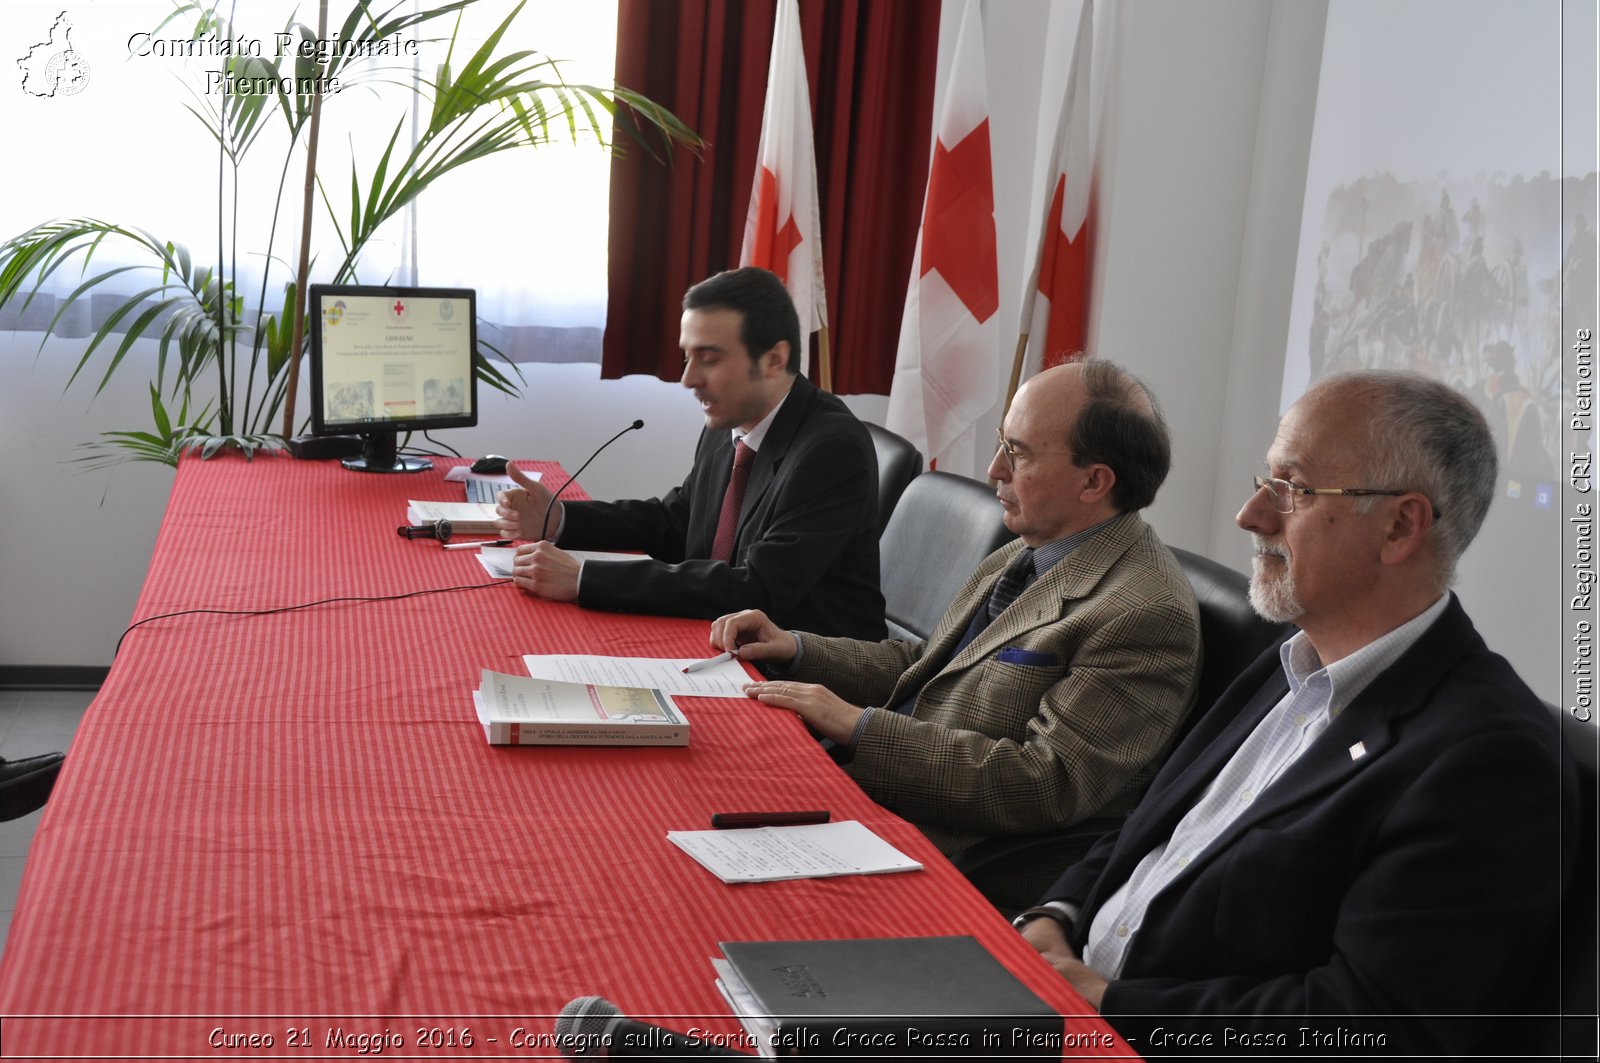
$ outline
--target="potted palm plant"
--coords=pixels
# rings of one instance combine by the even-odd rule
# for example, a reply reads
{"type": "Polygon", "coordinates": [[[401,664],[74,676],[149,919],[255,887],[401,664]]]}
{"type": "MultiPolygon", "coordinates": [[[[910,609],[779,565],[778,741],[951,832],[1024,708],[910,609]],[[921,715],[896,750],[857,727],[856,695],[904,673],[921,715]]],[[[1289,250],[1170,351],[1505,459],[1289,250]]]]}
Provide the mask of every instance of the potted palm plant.
{"type": "MultiPolygon", "coordinates": [[[[546,144],[555,138],[608,140],[613,128],[651,151],[701,144],[697,136],[666,109],[623,87],[567,83],[555,61],[536,52],[503,47],[521,3],[478,43],[462,39],[460,16],[475,0],[456,0],[430,7],[354,0],[330,35],[326,0],[315,28],[291,19],[277,39],[294,43],[289,49],[225,56],[221,73],[230,85],[248,82],[254,92],[196,93],[188,109],[216,142],[217,240],[210,256],[135,225],[89,217],[44,221],[0,244],[0,310],[13,302],[26,309],[51,279],[80,273],[43,332],[48,340],[75,301],[133,284],[133,294],[118,294],[81,351],[70,380],[99,372],[96,395],[108,387],[137,341],[156,341],[156,368],[148,385],[153,421],[148,428],[105,432],[87,445],[94,463],[142,460],[174,464],[186,449],[208,456],[227,447],[248,455],[279,446],[292,430],[294,391],[304,337],[304,291],[314,267],[319,282],[353,283],[373,237],[442,177],[487,157],[546,144]],[[341,103],[335,84],[399,98],[392,135],[369,160],[351,159],[349,173],[319,171],[318,129],[323,109],[341,103]],[[239,247],[241,173],[248,167],[268,170],[277,189],[264,246],[239,247]],[[298,267],[284,279],[282,205],[300,159],[304,160],[298,267]],[[435,32],[446,58],[428,75],[389,61],[404,41],[435,32]],[[338,261],[311,263],[308,259],[314,214],[333,230],[338,261]],[[262,138],[273,124],[288,135],[262,138]]],[[[195,41],[241,40],[221,0],[180,4],[156,30],[195,41]]],[[[516,386],[490,344],[481,341],[475,370],[482,383],[514,395],[516,386]]]]}

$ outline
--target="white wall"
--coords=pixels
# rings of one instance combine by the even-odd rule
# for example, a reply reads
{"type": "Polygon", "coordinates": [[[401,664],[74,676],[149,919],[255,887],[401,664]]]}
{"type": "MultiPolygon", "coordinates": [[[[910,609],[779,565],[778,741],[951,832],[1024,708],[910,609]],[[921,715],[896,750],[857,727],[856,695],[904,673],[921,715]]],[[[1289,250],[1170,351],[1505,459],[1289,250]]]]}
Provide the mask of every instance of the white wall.
{"type": "Polygon", "coordinates": [[[1197,5],[1172,1],[1121,5],[1112,102],[1117,117],[1100,159],[1107,200],[1095,276],[1104,278],[1095,320],[1095,349],[1123,362],[1146,379],[1161,398],[1175,441],[1174,468],[1149,517],[1167,541],[1248,569],[1247,539],[1232,521],[1277,424],[1279,388],[1326,4],[1243,1],[1197,5]]]}
{"type": "Polygon", "coordinates": [[[6,529],[0,537],[0,665],[108,665],[116,639],[127,622],[142,583],[173,475],[163,466],[126,467],[114,473],[87,471],[73,460],[84,456],[77,444],[106,430],[147,427],[151,413],[145,383],[130,372],[90,406],[94,381],[78,383],[69,395],[62,392],[82,342],[54,341],[35,359],[39,335],[0,332],[0,450],[8,459],[0,465],[0,518],[6,529]]]}
{"type": "MultiPolygon", "coordinates": [[[[1168,542],[1246,567],[1246,539],[1232,523],[1246,480],[1273,434],[1326,3],[1275,0],[1100,0],[1096,5],[1095,92],[1100,97],[1095,178],[1096,241],[1090,329],[1091,349],[1130,368],[1153,388],[1174,431],[1174,470],[1148,516],[1168,542]]],[[[1064,80],[1064,71],[1042,69],[1047,56],[1064,53],[1077,24],[1078,0],[990,0],[985,12],[1004,348],[997,401],[957,470],[980,476],[992,455],[987,428],[1001,419],[1027,251],[1034,225],[1032,172],[1015,161],[1032,159],[1040,118],[1039,85],[1064,80]]],[[[949,56],[961,0],[947,0],[942,60],[949,56]]]]}

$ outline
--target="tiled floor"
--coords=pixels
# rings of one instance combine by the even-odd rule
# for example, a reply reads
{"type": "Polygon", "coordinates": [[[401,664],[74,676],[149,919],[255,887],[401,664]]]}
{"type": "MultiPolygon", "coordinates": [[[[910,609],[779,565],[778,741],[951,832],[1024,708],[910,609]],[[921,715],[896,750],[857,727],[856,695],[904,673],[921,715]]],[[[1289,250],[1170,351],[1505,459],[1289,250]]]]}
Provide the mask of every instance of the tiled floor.
{"type": "MultiPolygon", "coordinates": [[[[79,721],[94,695],[92,691],[8,691],[0,691],[0,757],[15,759],[58,750],[67,750],[79,721]]],[[[23,818],[0,823],[0,948],[8,931],[28,852],[35,828],[43,814],[41,810],[23,818]]]]}

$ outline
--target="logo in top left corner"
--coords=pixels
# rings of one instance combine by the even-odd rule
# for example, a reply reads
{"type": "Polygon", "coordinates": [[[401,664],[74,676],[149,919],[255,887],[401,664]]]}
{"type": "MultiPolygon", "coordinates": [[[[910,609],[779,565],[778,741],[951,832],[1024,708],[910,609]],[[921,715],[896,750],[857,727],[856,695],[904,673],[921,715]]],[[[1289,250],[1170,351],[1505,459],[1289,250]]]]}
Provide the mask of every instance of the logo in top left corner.
{"type": "Polygon", "coordinates": [[[73,47],[71,36],[73,26],[66,11],[59,14],[50,28],[48,39],[30,46],[15,62],[22,75],[21,88],[29,95],[46,98],[74,95],[83,91],[89,83],[89,65],[84,55],[73,47]]]}

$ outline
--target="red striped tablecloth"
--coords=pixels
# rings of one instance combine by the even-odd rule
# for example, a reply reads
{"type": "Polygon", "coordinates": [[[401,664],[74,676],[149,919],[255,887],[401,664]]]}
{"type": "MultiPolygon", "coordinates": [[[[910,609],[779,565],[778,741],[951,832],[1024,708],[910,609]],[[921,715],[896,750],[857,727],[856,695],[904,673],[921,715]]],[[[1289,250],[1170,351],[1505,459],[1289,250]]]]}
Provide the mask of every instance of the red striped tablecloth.
{"type": "MultiPolygon", "coordinates": [[[[0,1052],[6,1056],[332,1058],[356,1055],[359,1035],[398,1035],[403,1047],[366,1041],[390,1057],[546,1058],[553,1016],[574,996],[603,995],[629,1014],[676,1028],[736,1036],[708,963],[720,940],[974,934],[1016,975],[1065,1015],[1085,1010],[1078,999],[912,826],[873,805],[823,754],[792,716],[740,700],[688,699],[693,744],[681,749],[512,748],[487,746],[469,698],[483,668],[520,673],[525,652],[692,657],[706,652],[706,622],[593,612],[538,600],[488,578],[473,554],[397,537],[407,498],[461,499],[439,469],[416,475],[355,474],[330,463],[223,457],[181,463],[134,620],[183,609],[266,609],[333,597],[397,595],[429,588],[471,588],[392,601],[332,604],[266,616],[191,615],[156,620],[128,633],[106,683],[85,715],[34,841],[0,970],[0,1052]],[[724,886],[664,839],[667,830],[704,828],[715,810],[821,808],[862,823],[928,866],[923,873],[724,886]]],[[[1068,1054],[1132,1054],[1096,1017],[1066,1020],[1068,1054]]]]}

